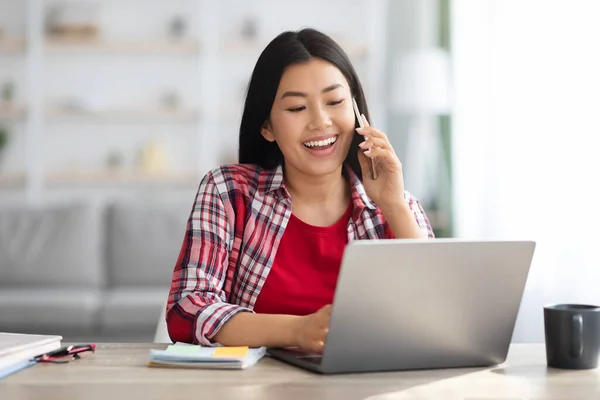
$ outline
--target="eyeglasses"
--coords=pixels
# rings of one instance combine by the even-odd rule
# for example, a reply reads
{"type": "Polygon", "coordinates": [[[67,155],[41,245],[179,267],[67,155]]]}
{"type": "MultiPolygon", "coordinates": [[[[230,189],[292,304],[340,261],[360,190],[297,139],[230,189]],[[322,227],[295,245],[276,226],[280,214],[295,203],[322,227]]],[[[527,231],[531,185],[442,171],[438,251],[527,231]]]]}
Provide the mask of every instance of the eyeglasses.
{"type": "Polygon", "coordinates": [[[35,357],[34,360],[39,362],[56,363],[67,363],[81,358],[86,355],[94,352],[96,348],[96,344],[85,344],[81,345],[74,345],[64,346],[54,351],[35,357]]]}

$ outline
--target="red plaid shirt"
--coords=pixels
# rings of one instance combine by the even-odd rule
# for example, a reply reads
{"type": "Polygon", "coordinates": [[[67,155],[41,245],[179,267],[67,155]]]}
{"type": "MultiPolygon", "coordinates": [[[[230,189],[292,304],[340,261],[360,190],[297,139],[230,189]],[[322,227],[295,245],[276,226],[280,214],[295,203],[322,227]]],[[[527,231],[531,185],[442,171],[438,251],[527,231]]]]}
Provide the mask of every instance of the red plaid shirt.
{"type": "MultiPolygon", "coordinates": [[[[167,324],[172,340],[186,339],[204,345],[213,345],[213,338],[226,321],[239,312],[252,312],[253,306],[267,277],[291,214],[291,198],[284,184],[282,168],[267,170],[251,165],[232,164],[220,167],[208,173],[201,181],[188,223],[184,240],[174,271],[167,306],[167,324]]],[[[350,168],[345,168],[351,185],[353,209],[347,228],[349,242],[355,239],[381,239],[389,236],[391,231],[381,212],[368,197],[361,182],[350,168]]],[[[405,198],[414,214],[417,223],[430,238],[434,237],[430,224],[420,203],[413,195],[405,190],[405,198]]]]}

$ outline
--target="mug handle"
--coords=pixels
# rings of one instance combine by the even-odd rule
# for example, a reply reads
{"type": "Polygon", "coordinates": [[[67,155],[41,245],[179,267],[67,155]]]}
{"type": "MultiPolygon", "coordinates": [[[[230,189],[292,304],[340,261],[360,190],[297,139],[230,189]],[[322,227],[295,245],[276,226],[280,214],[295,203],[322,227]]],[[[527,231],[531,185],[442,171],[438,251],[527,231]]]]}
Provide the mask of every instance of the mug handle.
{"type": "Polygon", "coordinates": [[[581,315],[573,315],[571,322],[571,335],[572,339],[571,350],[571,357],[576,358],[582,357],[583,349],[583,342],[582,338],[583,330],[583,319],[581,315]]]}

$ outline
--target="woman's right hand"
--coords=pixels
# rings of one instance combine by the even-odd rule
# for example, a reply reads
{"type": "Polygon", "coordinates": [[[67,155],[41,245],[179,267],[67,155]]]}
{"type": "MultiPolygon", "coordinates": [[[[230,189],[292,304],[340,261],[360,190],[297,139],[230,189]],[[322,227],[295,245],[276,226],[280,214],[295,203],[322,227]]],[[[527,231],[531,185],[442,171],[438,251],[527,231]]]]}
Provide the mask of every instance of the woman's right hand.
{"type": "Polygon", "coordinates": [[[296,340],[298,347],[312,352],[321,353],[323,352],[326,337],[329,330],[329,326],[331,313],[331,305],[326,305],[313,314],[311,314],[300,318],[296,333],[296,340]]]}

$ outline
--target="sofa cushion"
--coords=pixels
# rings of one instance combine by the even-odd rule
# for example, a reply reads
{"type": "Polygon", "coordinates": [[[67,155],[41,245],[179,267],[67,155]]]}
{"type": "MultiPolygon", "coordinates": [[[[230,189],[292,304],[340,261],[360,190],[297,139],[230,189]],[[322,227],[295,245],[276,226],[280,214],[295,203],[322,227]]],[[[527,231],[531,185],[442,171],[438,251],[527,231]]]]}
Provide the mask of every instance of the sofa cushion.
{"type": "Polygon", "coordinates": [[[114,204],[109,205],[107,219],[107,236],[108,278],[111,286],[168,286],[171,280],[172,273],[179,253],[192,205],[191,201],[180,203],[141,204],[138,203],[114,204]]]}
{"type": "Polygon", "coordinates": [[[169,287],[167,282],[167,286],[142,288],[138,287],[125,287],[109,290],[104,293],[103,301],[99,319],[102,330],[108,332],[120,330],[147,330],[150,334],[154,335],[162,310],[166,305],[169,287]]]}
{"type": "Polygon", "coordinates": [[[42,287],[75,286],[79,288],[99,288],[104,282],[104,273],[102,251],[101,219],[99,213],[91,207],[78,204],[64,204],[39,207],[27,206],[5,206],[0,209],[0,287],[42,287]]]}
{"type": "Polygon", "coordinates": [[[101,295],[97,290],[65,288],[58,287],[51,289],[22,289],[0,288],[0,331],[37,332],[48,332],[54,329],[56,333],[61,334],[67,331],[85,331],[93,329],[97,318],[101,299],[101,295]]]}

